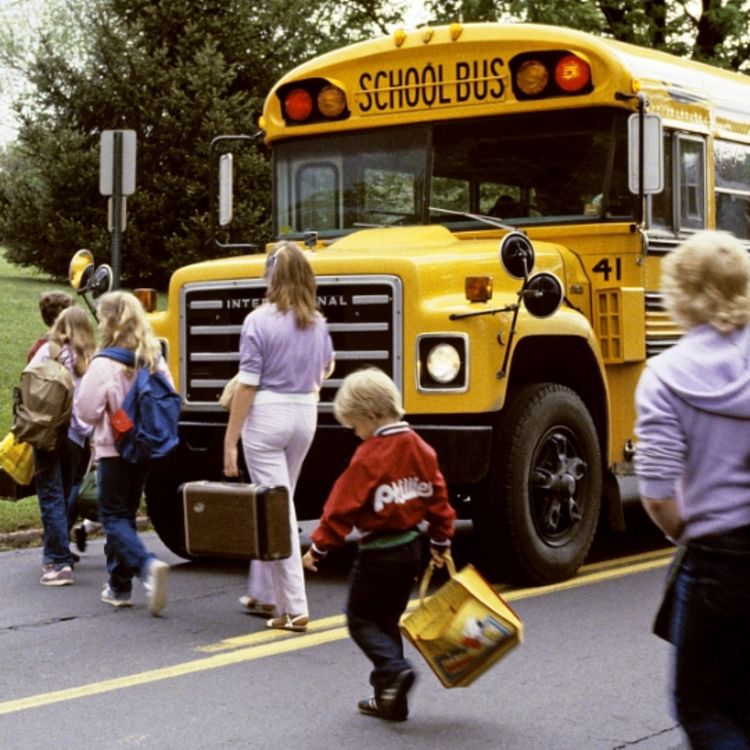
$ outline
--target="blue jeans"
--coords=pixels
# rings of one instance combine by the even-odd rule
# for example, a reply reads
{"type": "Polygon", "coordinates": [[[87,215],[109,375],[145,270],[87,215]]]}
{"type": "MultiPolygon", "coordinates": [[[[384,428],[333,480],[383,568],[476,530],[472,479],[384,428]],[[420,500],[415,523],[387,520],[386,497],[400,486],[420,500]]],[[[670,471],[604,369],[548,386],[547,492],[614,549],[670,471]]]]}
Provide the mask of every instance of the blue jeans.
{"type": "Polygon", "coordinates": [[[369,677],[376,696],[390,684],[398,673],[411,666],[404,656],[402,639],[398,624],[401,616],[405,610],[421,567],[421,537],[397,547],[382,549],[360,550],[350,576],[348,601],[346,607],[347,624],[351,637],[375,666],[369,677]]]}
{"type": "Polygon", "coordinates": [[[675,646],[674,691],[676,714],[690,740],[693,750],[750,750],[750,527],[690,542],[676,581],[675,607],[671,624],[671,639],[675,646]]]}
{"type": "Polygon", "coordinates": [[[118,457],[100,458],[97,469],[98,496],[100,519],[106,535],[105,550],[110,587],[115,594],[129,594],[132,589],[132,578],[143,574],[145,566],[153,557],[145,548],[137,532],[135,519],[141,498],[149,464],[131,464],[118,457]]]}
{"type": "Polygon", "coordinates": [[[35,480],[44,534],[43,553],[43,563],[59,566],[73,563],[69,547],[70,540],[66,509],[66,498],[70,489],[71,477],[67,439],[62,439],[60,447],[51,451],[34,449],[35,467],[35,480]]]}
{"type": "Polygon", "coordinates": [[[69,439],[68,446],[71,469],[70,489],[66,497],[66,512],[69,530],[74,526],[78,518],[78,493],[81,481],[85,473],[89,463],[90,453],[88,446],[82,446],[69,439]]]}

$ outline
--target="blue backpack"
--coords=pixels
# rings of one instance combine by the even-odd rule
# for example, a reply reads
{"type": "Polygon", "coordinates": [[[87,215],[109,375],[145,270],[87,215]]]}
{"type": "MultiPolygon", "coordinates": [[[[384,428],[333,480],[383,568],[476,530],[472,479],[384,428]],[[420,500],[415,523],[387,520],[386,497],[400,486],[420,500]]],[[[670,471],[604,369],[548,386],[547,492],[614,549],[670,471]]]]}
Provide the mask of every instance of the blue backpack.
{"type": "MultiPolygon", "coordinates": [[[[133,427],[121,433],[117,441],[118,452],[123,459],[131,463],[137,463],[166,456],[176,447],[179,441],[178,428],[180,409],[180,398],[165,376],[159,372],[152,373],[144,365],[137,369],[134,381],[123,403],[122,408],[133,427]]],[[[98,352],[96,356],[104,356],[131,367],[136,366],[133,351],[120,347],[107,347],[98,352]]]]}

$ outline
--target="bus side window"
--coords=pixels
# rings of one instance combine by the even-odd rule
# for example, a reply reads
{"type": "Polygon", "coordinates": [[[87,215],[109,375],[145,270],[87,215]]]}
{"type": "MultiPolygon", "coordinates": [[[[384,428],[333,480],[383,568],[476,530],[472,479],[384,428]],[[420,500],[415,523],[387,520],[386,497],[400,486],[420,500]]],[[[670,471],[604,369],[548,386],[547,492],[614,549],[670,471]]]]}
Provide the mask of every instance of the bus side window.
{"type": "Polygon", "coordinates": [[[750,146],[716,140],[715,144],[716,186],[716,227],[731,232],[740,239],[750,239],[750,146]]]}
{"type": "Polygon", "coordinates": [[[706,225],[706,190],[705,143],[702,139],[685,136],[677,136],[677,144],[678,170],[677,168],[679,211],[679,229],[703,229],[706,225]]]}
{"type": "Polygon", "coordinates": [[[664,131],[664,187],[663,192],[649,196],[650,212],[650,226],[655,229],[675,233],[674,208],[674,196],[673,187],[675,182],[673,168],[673,144],[674,140],[670,132],[664,131]]]}

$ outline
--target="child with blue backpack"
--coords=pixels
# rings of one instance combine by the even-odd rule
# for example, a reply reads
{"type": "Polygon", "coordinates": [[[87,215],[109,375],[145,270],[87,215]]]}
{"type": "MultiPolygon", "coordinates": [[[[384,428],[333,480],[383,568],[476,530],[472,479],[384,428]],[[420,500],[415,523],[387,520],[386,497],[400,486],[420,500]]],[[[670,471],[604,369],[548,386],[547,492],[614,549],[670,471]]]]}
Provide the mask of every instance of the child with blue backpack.
{"type": "Polygon", "coordinates": [[[161,349],[138,298],[128,292],[116,291],[104,295],[98,300],[97,313],[102,348],[92,361],[83,379],[74,405],[82,419],[94,425],[92,449],[97,467],[97,480],[100,517],[106,536],[105,550],[109,579],[101,594],[101,601],[115,607],[131,607],[132,578],[140,576],[147,594],[149,611],[157,617],[167,604],[166,584],[169,566],[147,551],[136,530],[136,515],[142,495],[149,464],[148,459],[132,463],[121,456],[113,417],[121,411],[129,392],[134,386],[140,368],[145,367],[151,373],[158,372],[172,385],[171,376],[161,354],[161,349]],[[132,355],[132,365],[126,364],[105,351],[109,346],[132,355]]]}

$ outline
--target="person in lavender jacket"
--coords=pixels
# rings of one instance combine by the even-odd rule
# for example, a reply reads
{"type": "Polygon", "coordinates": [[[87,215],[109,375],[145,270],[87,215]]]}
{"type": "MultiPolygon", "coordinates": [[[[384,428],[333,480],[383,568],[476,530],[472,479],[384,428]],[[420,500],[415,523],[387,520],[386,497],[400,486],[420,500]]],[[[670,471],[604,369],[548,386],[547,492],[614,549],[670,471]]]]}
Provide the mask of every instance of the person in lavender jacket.
{"type": "Polygon", "coordinates": [[[308,628],[309,616],[294,502],[294,491],[304,459],[312,442],[316,427],[318,394],[322,380],[332,372],[334,357],[333,346],[325,319],[316,308],[316,286],[313,271],[303,251],[292,242],[284,241],[276,244],[267,261],[265,277],[268,284],[267,301],[245,317],[240,337],[239,383],[232,401],[224,442],[224,474],[229,477],[238,476],[238,440],[241,435],[245,461],[252,481],[257,484],[283,486],[289,490],[289,517],[292,540],[292,557],[276,561],[251,561],[249,570],[246,595],[240,598],[240,604],[249,613],[266,617],[268,627],[303,632],[308,628]]]}
{"type": "Polygon", "coordinates": [[[636,466],[642,503],[651,518],[670,539],[685,549],[675,579],[675,601],[669,624],[669,639],[675,647],[673,689],[676,714],[694,748],[746,750],[750,747],[750,493],[750,257],[739,241],[726,232],[707,231],[695,234],[663,260],[662,285],[668,312],[686,333],[674,347],[649,360],[637,387],[636,466]]]}

